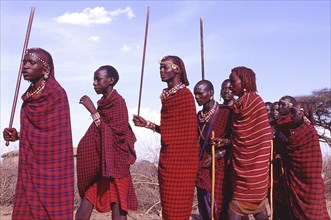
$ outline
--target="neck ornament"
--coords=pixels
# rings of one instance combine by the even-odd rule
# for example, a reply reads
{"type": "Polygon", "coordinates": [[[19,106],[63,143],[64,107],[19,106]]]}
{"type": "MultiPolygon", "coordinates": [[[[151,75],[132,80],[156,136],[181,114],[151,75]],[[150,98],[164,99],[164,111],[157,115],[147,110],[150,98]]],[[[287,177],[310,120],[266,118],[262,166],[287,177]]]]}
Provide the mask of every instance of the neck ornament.
{"type": "Polygon", "coordinates": [[[218,105],[216,101],[215,101],[213,106],[209,111],[205,113],[202,111],[200,111],[199,117],[199,121],[202,122],[208,122],[212,116],[213,116],[215,112],[218,107],[218,105]]]}
{"type": "Polygon", "coordinates": [[[47,81],[43,80],[42,80],[40,85],[34,90],[33,91],[34,85],[32,82],[30,87],[29,89],[26,93],[26,97],[28,98],[38,96],[43,90],[45,86],[45,82],[47,81]]]}
{"type": "Polygon", "coordinates": [[[179,90],[186,87],[185,84],[181,83],[177,85],[170,89],[164,89],[160,96],[160,99],[163,100],[167,99],[167,98],[172,96],[179,90]]]}

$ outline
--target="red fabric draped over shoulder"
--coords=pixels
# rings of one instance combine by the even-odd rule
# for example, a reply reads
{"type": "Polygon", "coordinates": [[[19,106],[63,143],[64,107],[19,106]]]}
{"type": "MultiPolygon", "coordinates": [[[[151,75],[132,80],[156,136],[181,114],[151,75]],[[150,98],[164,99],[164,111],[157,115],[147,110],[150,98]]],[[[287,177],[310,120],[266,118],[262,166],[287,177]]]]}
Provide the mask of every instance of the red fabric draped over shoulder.
{"type": "Polygon", "coordinates": [[[195,102],[192,94],[188,88],[182,88],[172,96],[162,100],[161,119],[160,131],[161,135],[161,148],[159,162],[159,181],[161,198],[162,212],[163,219],[179,220],[188,219],[191,213],[195,187],[198,165],[198,137],[195,102]]]}
{"type": "MultiPolygon", "coordinates": [[[[134,149],[134,145],[136,138],[128,122],[128,112],[125,101],[118,93],[115,89],[108,99],[103,97],[98,101],[98,111],[101,117],[101,123],[99,127],[92,123],[78,145],[77,152],[77,169],[78,187],[81,198],[85,195],[86,190],[102,176],[104,177],[118,179],[125,177],[128,177],[131,182],[130,165],[134,163],[136,159],[136,153],[134,149]]],[[[129,206],[128,204],[129,209],[136,209],[137,205],[137,202],[132,183],[130,183],[128,200],[129,206]]]]}
{"type": "Polygon", "coordinates": [[[269,185],[269,171],[270,155],[272,135],[268,117],[264,102],[259,95],[254,92],[247,92],[246,94],[239,98],[234,106],[234,112],[232,130],[233,158],[232,156],[233,179],[233,200],[257,203],[261,202],[266,198],[269,185]]]}
{"type": "MultiPolygon", "coordinates": [[[[229,168],[228,161],[229,163],[230,150],[225,148],[221,148],[227,150],[226,154],[221,158],[215,161],[215,199],[217,207],[216,212],[216,216],[222,216],[227,205],[224,203],[228,202],[229,198],[224,198],[225,194],[228,195],[230,190],[230,182],[227,178],[229,173],[229,168]]],[[[214,131],[216,138],[230,138],[232,117],[232,111],[231,107],[219,105],[219,108],[213,117],[217,117],[213,125],[212,131],[214,131]]],[[[205,164],[209,154],[211,156],[211,146],[209,143],[204,150],[202,156],[202,158],[199,162],[199,168],[197,182],[197,187],[204,189],[208,192],[211,192],[212,185],[211,174],[211,167],[206,167],[205,164]]],[[[209,123],[203,131],[205,139],[211,138],[211,133],[209,138],[205,137],[210,125],[209,125],[212,120],[211,118],[208,123],[209,123]]],[[[200,151],[204,141],[205,140],[200,140],[200,151]]]]}
{"type": "Polygon", "coordinates": [[[27,98],[25,93],[22,97],[23,101],[20,119],[21,123],[20,136],[18,177],[15,196],[13,215],[13,219],[73,219],[74,185],[74,159],[73,154],[69,104],[65,90],[60,85],[52,76],[46,82],[44,89],[39,96],[27,98]]]}
{"type": "Polygon", "coordinates": [[[313,125],[304,122],[298,129],[291,130],[290,143],[286,148],[287,150],[287,155],[284,159],[285,174],[286,184],[288,188],[289,198],[291,210],[296,220],[297,219],[312,219],[326,220],[330,219],[327,212],[325,198],[325,188],[323,180],[321,176],[322,168],[322,158],[318,135],[313,125]]]}

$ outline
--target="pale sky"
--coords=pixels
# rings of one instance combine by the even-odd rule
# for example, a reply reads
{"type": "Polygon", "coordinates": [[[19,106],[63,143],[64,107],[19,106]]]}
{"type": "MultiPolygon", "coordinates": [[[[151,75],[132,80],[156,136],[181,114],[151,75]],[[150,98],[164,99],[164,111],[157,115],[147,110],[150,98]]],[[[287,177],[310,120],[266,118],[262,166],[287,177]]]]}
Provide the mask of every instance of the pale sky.
{"type": "MultiPolygon", "coordinates": [[[[99,66],[108,64],[114,66],[120,74],[120,79],[115,88],[126,100],[131,120],[133,114],[137,113],[138,100],[147,8],[150,7],[149,25],[141,107],[140,115],[151,121],[159,122],[160,102],[159,95],[166,84],[160,81],[158,61],[165,55],[177,55],[184,60],[190,84],[189,89],[193,90],[194,85],[201,79],[200,34],[200,16],[203,20],[205,78],[213,82],[216,92],[215,98],[219,99],[219,90],[221,82],[228,77],[233,67],[244,66],[253,69],[257,77],[257,88],[264,101],[275,101],[284,95],[309,95],[312,91],[330,87],[330,1],[5,1],[1,0],[1,131],[8,127],[24,40],[31,7],[36,7],[30,38],[29,47],[41,47],[52,54],[55,66],[55,76],[66,91],[70,102],[73,142],[75,148],[92,120],[86,109],[78,103],[81,96],[89,95],[95,103],[102,97],[95,94],[92,84],[93,73],[99,66]]],[[[143,159],[149,150],[144,148],[145,145],[157,147],[159,136],[151,131],[143,128],[134,128],[138,140],[136,147],[139,159],[143,159]]],[[[30,84],[22,80],[13,127],[19,129],[19,113],[22,102],[20,97],[30,84]]],[[[18,142],[11,143],[7,148],[1,137],[1,153],[17,148],[18,142]]]]}

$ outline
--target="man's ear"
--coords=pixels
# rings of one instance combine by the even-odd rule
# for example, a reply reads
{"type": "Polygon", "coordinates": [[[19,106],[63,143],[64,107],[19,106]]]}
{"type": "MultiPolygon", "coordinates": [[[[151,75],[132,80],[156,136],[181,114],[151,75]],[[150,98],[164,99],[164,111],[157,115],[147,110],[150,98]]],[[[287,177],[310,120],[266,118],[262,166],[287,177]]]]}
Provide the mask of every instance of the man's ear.
{"type": "Polygon", "coordinates": [[[109,85],[113,86],[115,82],[115,79],[112,77],[108,78],[111,79],[109,81],[109,85]]]}
{"type": "Polygon", "coordinates": [[[213,90],[209,90],[211,91],[209,92],[212,98],[214,95],[214,91],[213,90]]]}

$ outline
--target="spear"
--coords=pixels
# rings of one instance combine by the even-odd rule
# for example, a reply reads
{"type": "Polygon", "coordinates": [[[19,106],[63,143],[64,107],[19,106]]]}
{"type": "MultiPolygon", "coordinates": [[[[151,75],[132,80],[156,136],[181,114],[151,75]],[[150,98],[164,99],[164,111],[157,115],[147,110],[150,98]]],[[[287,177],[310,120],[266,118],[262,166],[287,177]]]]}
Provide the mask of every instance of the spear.
{"type": "Polygon", "coordinates": [[[273,160],[274,162],[273,157],[273,140],[271,140],[271,148],[270,152],[271,150],[270,161],[270,218],[268,219],[273,220],[273,174],[274,176],[273,171],[273,160]]]}
{"type": "Polygon", "coordinates": [[[202,79],[203,81],[205,77],[204,74],[204,52],[203,37],[203,24],[202,17],[200,17],[200,39],[201,55],[201,61],[202,75],[202,79]]]}
{"type": "MultiPolygon", "coordinates": [[[[11,118],[10,116],[9,128],[12,128],[14,118],[16,107],[18,95],[19,92],[22,75],[23,61],[28,45],[31,30],[34,14],[35,10],[35,6],[34,5],[31,9],[30,15],[27,28],[25,39],[22,52],[20,64],[16,86],[13,103],[12,105],[11,118]]],[[[8,140],[7,142],[6,140],[6,146],[10,145],[9,144],[8,140]]]]}
{"type": "Polygon", "coordinates": [[[142,92],[143,79],[144,69],[145,60],[146,48],[147,41],[148,29],[149,17],[150,9],[151,8],[147,7],[146,25],[145,31],[144,46],[143,50],[142,65],[141,72],[140,89],[139,93],[138,108],[138,117],[140,114],[140,108],[142,92]]]}
{"type": "MultiPolygon", "coordinates": [[[[214,144],[211,146],[212,150],[212,156],[211,154],[212,160],[212,180],[211,203],[211,210],[210,212],[211,220],[214,220],[214,212],[215,196],[215,146],[214,144]]],[[[212,131],[211,139],[212,138],[213,140],[214,136],[214,131],[212,131]]]]}

